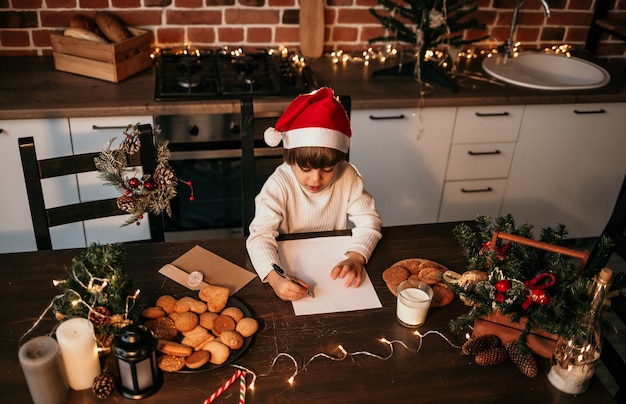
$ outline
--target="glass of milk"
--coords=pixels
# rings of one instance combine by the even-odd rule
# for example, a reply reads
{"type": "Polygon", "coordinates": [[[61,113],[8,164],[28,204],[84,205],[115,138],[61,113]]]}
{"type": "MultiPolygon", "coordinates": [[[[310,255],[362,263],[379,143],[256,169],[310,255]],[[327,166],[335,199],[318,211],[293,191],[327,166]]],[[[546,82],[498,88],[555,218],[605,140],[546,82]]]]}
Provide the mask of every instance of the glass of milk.
{"type": "Polygon", "coordinates": [[[398,286],[397,305],[397,320],[404,326],[410,328],[416,328],[424,324],[433,295],[433,291],[429,285],[421,281],[409,280],[403,282],[398,286]]]}

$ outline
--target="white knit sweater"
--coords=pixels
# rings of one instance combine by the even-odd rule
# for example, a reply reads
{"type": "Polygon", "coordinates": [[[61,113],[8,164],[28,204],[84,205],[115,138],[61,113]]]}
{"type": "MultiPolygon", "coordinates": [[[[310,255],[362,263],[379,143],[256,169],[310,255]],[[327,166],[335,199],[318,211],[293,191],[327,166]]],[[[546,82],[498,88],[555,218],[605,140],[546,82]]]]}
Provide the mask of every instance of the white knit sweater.
{"type": "Polygon", "coordinates": [[[250,234],[246,242],[247,249],[252,263],[261,280],[265,280],[266,276],[272,269],[272,262],[281,265],[277,249],[276,237],[280,234],[288,234],[348,229],[349,222],[352,227],[352,240],[346,251],[356,251],[368,260],[381,237],[382,220],[376,210],[374,199],[364,189],[362,178],[354,166],[344,161],[338,166],[335,179],[327,188],[317,193],[311,193],[300,186],[291,166],[286,163],[281,164],[268,179],[255,199],[256,209],[254,218],[250,226],[250,234]]]}

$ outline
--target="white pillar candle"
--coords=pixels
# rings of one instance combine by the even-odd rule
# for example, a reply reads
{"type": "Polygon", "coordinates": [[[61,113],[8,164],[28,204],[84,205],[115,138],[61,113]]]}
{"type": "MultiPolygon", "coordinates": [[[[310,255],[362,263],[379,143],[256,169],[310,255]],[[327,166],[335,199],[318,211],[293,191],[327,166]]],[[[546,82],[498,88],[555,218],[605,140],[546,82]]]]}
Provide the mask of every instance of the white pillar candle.
{"type": "Polygon", "coordinates": [[[71,388],[75,390],[84,390],[92,387],[93,381],[101,372],[101,371],[93,325],[88,319],[82,318],[75,318],[65,321],[58,326],[56,333],[57,339],[60,347],[68,381],[71,388]]]}
{"type": "Polygon", "coordinates": [[[59,347],[56,341],[52,338],[48,336],[36,337],[29,341],[20,348],[18,354],[20,363],[28,385],[32,400],[36,404],[60,404],[66,402],[69,394],[69,388],[68,383],[63,372],[59,347]]]}

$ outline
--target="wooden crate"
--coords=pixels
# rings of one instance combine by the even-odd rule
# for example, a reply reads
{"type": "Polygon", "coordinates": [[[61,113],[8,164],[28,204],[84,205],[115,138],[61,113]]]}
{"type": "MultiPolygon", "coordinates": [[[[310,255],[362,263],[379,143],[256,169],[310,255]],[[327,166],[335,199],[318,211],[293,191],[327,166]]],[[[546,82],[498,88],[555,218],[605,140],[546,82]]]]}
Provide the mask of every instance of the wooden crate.
{"type": "Polygon", "coordinates": [[[55,69],[77,74],[112,82],[119,82],[150,67],[152,63],[150,55],[150,46],[152,38],[152,32],[133,28],[129,28],[134,36],[125,41],[115,44],[103,44],[81,39],[64,36],[62,32],[52,32],[51,37],[55,69]]]}
{"type": "MultiPolygon", "coordinates": [[[[476,319],[474,323],[473,336],[476,337],[488,334],[495,334],[500,338],[503,344],[513,339],[517,340],[526,324],[526,320],[522,319],[519,323],[514,323],[506,316],[498,312],[493,312],[490,314],[476,319]]],[[[531,329],[527,342],[528,347],[541,357],[548,358],[552,356],[558,337],[539,329],[531,329]]]]}

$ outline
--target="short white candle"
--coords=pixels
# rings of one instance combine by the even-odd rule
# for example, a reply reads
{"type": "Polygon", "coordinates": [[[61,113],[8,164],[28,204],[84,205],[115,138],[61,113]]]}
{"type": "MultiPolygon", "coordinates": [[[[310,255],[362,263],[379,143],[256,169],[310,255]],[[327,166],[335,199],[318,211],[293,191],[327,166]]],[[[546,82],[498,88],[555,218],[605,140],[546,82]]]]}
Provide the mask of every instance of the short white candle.
{"type": "Polygon", "coordinates": [[[405,288],[399,288],[397,304],[397,316],[399,321],[408,326],[416,327],[422,325],[425,321],[431,301],[431,294],[429,294],[427,290],[424,290],[418,287],[407,287],[405,288]]]}
{"type": "Polygon", "coordinates": [[[28,385],[32,400],[36,404],[61,404],[67,401],[69,391],[69,387],[61,366],[61,359],[58,344],[54,339],[48,336],[34,337],[19,349],[19,360],[28,385]]]}
{"type": "Polygon", "coordinates": [[[57,340],[60,347],[68,381],[71,388],[75,390],[84,390],[92,387],[93,381],[101,372],[96,342],[93,325],[88,319],[82,318],[75,318],[65,321],[59,325],[56,332],[57,340]]]}

